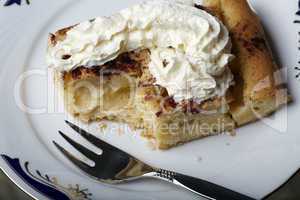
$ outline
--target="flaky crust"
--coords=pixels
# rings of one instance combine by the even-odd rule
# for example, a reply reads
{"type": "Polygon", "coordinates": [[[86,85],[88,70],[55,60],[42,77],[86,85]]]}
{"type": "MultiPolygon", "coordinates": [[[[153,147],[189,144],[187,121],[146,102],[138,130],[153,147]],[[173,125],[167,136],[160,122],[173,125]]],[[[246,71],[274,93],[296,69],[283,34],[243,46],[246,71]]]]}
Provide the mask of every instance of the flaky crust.
{"type": "Polygon", "coordinates": [[[233,53],[236,57],[230,66],[234,74],[236,83],[233,89],[235,100],[230,106],[231,114],[238,125],[242,125],[254,121],[271,113],[278,109],[282,105],[286,104],[289,98],[286,92],[286,88],[282,84],[282,78],[277,65],[274,60],[270,49],[261,23],[258,17],[251,8],[246,0],[204,0],[204,6],[210,11],[219,17],[227,27],[231,35],[233,46],[233,53]]]}
{"type": "MultiPolygon", "coordinates": [[[[234,98],[230,105],[230,112],[237,125],[241,126],[247,123],[254,121],[275,111],[281,106],[287,103],[289,98],[286,92],[286,88],[282,84],[281,74],[277,73],[278,68],[272,57],[272,53],[268,45],[264,31],[260,21],[257,15],[253,11],[246,0],[204,0],[203,7],[198,7],[209,12],[219,18],[226,26],[230,32],[233,45],[233,53],[236,57],[230,66],[234,74],[236,85],[232,88],[230,92],[234,98]]],[[[49,36],[49,47],[55,46],[57,42],[64,39],[67,32],[74,26],[61,30],[49,36]]],[[[56,78],[61,79],[62,74],[56,73],[56,78]]],[[[86,73],[90,76],[92,73],[86,73]]]]}

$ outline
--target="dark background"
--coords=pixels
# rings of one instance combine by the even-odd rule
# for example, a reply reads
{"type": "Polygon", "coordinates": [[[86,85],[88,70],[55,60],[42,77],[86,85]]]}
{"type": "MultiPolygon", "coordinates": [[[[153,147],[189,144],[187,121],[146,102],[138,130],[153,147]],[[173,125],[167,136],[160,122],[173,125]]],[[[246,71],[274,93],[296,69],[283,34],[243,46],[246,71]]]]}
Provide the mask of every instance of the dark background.
{"type": "MultiPolygon", "coordinates": [[[[281,188],[269,197],[265,199],[268,200],[300,200],[300,172],[299,172],[281,188]]],[[[0,200],[31,200],[33,199],[19,189],[9,180],[0,170],[0,200]]]]}

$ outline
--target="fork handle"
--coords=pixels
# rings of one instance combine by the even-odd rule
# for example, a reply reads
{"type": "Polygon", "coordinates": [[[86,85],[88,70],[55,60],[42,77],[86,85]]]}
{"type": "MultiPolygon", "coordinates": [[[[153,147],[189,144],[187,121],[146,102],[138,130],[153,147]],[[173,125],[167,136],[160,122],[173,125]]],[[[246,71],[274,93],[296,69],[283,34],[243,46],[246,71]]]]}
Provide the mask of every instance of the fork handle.
{"type": "Polygon", "coordinates": [[[156,176],[157,176],[166,181],[171,182],[176,185],[180,186],[184,188],[205,198],[212,200],[255,200],[252,198],[244,195],[217,185],[206,181],[185,175],[165,170],[159,170],[156,176]]]}

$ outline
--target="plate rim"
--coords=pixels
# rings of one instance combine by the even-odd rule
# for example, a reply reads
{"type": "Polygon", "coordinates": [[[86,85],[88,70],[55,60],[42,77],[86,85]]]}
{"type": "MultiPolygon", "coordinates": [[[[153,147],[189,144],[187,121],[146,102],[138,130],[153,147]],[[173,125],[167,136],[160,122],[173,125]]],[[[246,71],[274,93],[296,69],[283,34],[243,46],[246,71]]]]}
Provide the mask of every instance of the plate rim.
{"type": "MultiPolygon", "coordinates": [[[[0,167],[6,175],[7,173],[9,178],[9,179],[14,182],[17,186],[23,190],[23,191],[31,196],[31,194],[27,192],[30,190],[30,186],[29,186],[24,182],[19,183],[18,181],[16,184],[14,179],[19,180],[16,178],[17,174],[8,171],[13,170],[9,166],[5,164],[3,158],[1,158],[0,161],[0,167]]],[[[271,195],[275,192],[277,191],[287,183],[293,176],[292,175],[289,179],[280,186],[271,193],[267,195],[263,199],[271,195]]],[[[296,173],[300,170],[298,169],[295,173],[296,173]]],[[[35,198],[34,196],[33,198],[35,198]]]]}
{"type": "MultiPolygon", "coordinates": [[[[13,166],[10,166],[4,158],[3,156],[8,156],[7,155],[2,155],[4,154],[0,155],[0,168],[10,181],[11,181],[20,189],[26,194],[32,198],[38,200],[41,196],[44,198],[57,200],[50,196],[50,198],[44,195],[42,191],[38,190],[38,189],[31,186],[23,179],[21,178],[20,180],[20,175],[18,175],[12,167],[13,166]],[[28,190],[31,190],[35,192],[31,192],[28,190]]],[[[284,183],[270,193],[266,195],[261,199],[264,200],[270,197],[284,187],[290,180],[294,178],[296,174],[300,171],[300,169],[299,169],[295,172],[294,172],[292,176],[287,179],[284,183]]],[[[19,158],[13,158],[15,159],[22,160],[19,158]]],[[[58,200],[60,200],[61,199],[56,199],[58,200]]],[[[72,200],[74,199],[69,199],[72,200]]]]}

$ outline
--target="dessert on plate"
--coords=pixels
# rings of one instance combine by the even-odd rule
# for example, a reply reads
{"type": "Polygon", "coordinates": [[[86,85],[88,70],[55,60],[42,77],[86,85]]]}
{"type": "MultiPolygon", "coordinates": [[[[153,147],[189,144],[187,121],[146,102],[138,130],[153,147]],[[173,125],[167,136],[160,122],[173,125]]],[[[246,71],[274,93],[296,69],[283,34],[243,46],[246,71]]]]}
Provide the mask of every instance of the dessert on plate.
{"type": "Polygon", "coordinates": [[[272,113],[287,103],[289,99],[278,68],[274,60],[259,19],[251,9],[246,0],[207,0],[200,6],[189,1],[151,0],[123,10],[108,17],[99,17],[58,31],[49,37],[47,60],[49,67],[53,69],[57,86],[62,92],[66,109],[70,113],[85,122],[108,120],[127,123],[133,128],[143,130],[143,136],[154,139],[159,149],[167,149],[192,140],[226,132],[234,134],[236,128],[264,117],[272,113]]]}

